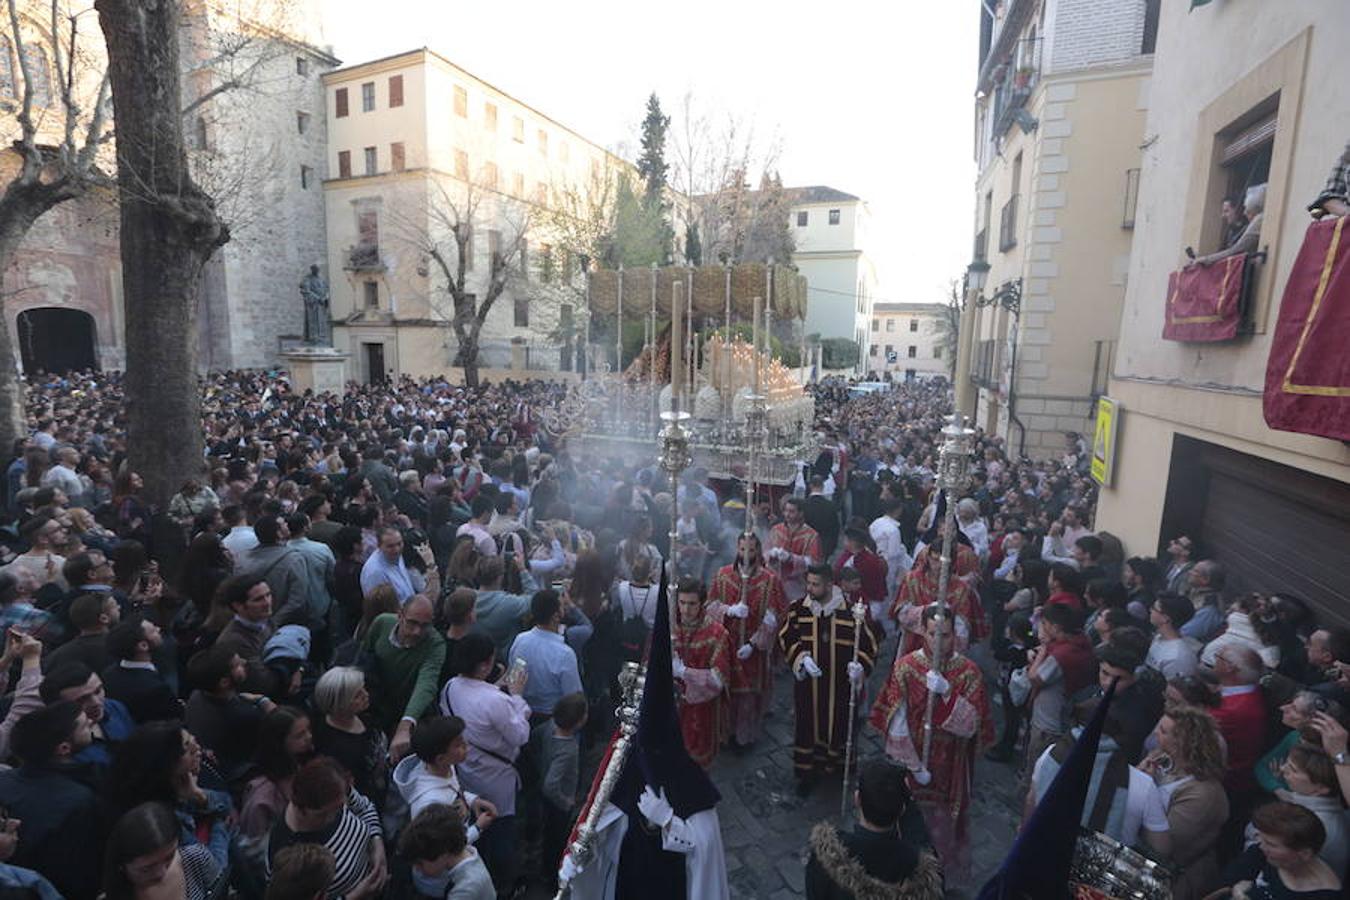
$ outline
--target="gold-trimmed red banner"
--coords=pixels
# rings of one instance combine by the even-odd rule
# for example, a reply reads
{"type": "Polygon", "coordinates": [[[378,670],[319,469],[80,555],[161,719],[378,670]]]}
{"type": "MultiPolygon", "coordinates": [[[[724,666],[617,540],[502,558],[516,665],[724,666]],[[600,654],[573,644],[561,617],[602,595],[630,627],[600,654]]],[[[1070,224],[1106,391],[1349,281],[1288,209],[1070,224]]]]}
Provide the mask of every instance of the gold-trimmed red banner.
{"type": "Polygon", "coordinates": [[[1324,219],[1310,224],[1285,288],[1268,360],[1263,407],[1265,421],[1272,428],[1350,441],[1350,228],[1345,217],[1324,219]]]}
{"type": "Polygon", "coordinates": [[[1212,342],[1230,340],[1237,335],[1242,316],[1241,304],[1244,287],[1246,256],[1239,254],[1205,265],[1196,265],[1173,272],[1169,278],[1163,339],[1188,342],[1212,342]]]}

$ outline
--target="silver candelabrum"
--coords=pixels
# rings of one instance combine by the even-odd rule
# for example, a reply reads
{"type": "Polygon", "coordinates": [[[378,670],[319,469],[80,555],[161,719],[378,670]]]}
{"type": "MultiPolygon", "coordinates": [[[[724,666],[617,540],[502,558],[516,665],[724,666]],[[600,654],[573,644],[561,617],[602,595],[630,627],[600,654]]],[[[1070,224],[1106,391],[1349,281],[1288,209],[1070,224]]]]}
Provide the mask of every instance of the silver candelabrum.
{"type": "MultiPolygon", "coordinates": [[[[943,662],[942,632],[941,623],[946,619],[946,602],[952,567],[952,553],[956,540],[956,499],[969,482],[974,431],[965,427],[961,412],[955,412],[942,430],[943,440],[940,450],[936,483],[947,499],[941,540],[940,572],[936,598],[937,610],[935,618],[939,625],[929,661],[931,670],[941,674],[943,662]]],[[[936,693],[930,692],[928,696],[924,723],[922,767],[926,775],[933,737],[933,720],[937,697],[936,693]]]]}
{"type": "MultiPolygon", "coordinates": [[[[618,679],[623,694],[617,712],[619,724],[613,749],[585,817],[578,825],[576,837],[569,849],[569,855],[578,871],[584,869],[593,859],[598,838],[598,822],[617,784],[636,737],[642,698],[645,686],[645,673],[641,664],[634,662],[624,663],[618,679]]],[[[570,895],[570,883],[560,877],[555,900],[559,900],[570,895]]]]}

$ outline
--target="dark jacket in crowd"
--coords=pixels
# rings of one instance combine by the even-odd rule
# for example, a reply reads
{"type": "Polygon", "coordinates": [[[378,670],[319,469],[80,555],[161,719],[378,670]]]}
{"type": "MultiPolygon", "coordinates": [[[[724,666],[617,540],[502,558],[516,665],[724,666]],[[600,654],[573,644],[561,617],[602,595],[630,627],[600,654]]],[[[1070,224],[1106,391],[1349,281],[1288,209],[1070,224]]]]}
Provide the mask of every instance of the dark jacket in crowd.
{"type": "Polygon", "coordinates": [[[161,674],[155,670],[139,668],[124,668],[117,662],[104,669],[101,675],[107,696],[124,703],[137,725],[152,721],[181,719],[183,713],[182,704],[161,674]]]}
{"type": "Polygon", "coordinates": [[[42,872],[67,900],[93,900],[99,889],[102,854],[96,793],[90,786],[88,771],[77,765],[25,766],[0,772],[0,795],[10,817],[21,820],[17,850],[8,863],[42,872]]]}
{"type": "Polygon", "coordinates": [[[942,900],[944,891],[941,868],[931,848],[920,846],[896,832],[878,833],[856,826],[852,832],[842,832],[827,823],[821,823],[812,830],[809,844],[811,853],[806,867],[805,890],[807,900],[853,900],[863,898],[886,898],[890,900],[942,900]]]}

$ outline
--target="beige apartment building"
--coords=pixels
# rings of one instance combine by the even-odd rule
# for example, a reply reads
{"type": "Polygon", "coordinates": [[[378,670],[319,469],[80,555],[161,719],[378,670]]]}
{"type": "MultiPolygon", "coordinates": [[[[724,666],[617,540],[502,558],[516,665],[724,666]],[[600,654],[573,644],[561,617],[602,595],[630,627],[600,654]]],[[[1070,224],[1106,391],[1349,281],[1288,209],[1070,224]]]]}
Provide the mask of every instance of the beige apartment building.
{"type": "Polygon", "coordinates": [[[828,186],[817,185],[787,189],[791,200],[790,224],[795,242],[792,262],[808,283],[808,307],[804,332],[827,338],[844,338],[855,342],[860,349],[859,372],[867,368],[868,321],[872,316],[877,280],[875,266],[868,252],[871,216],[867,203],[859,197],[828,186]]]}
{"type": "Polygon", "coordinates": [[[327,97],[329,176],[324,182],[335,347],[350,354],[349,376],[367,381],[400,376],[437,374],[449,371],[458,345],[451,324],[453,309],[441,271],[428,253],[429,239],[437,242],[455,266],[455,243],[449,231],[457,223],[470,229],[465,280],[474,292],[485,292],[493,254],[515,260],[509,286],[489,311],[481,335],[480,366],[489,369],[570,369],[583,330],[580,262],[555,251],[550,242],[549,213],[561,193],[583,191],[622,163],[606,151],[542,113],[467,72],[431,50],[424,48],[327,73],[324,78],[327,97]]]}
{"type": "Polygon", "coordinates": [[[955,349],[955,334],[949,326],[949,310],[944,304],[876,302],[872,306],[872,316],[864,352],[863,369],[869,376],[894,380],[913,380],[917,378],[950,377],[955,349]]]}
{"type": "Polygon", "coordinates": [[[978,168],[974,252],[963,320],[958,377],[958,403],[985,430],[1005,437],[1014,451],[1041,458],[1063,448],[1065,432],[1090,430],[1094,399],[1105,389],[1125,292],[1153,50],[1159,0],[1009,0],[981,6],[981,61],[975,111],[975,139],[978,168]]]}
{"type": "MultiPolygon", "coordinates": [[[[1320,195],[1330,170],[1350,138],[1350,55],[1350,17],[1342,0],[1271,4],[1253,0],[1228,0],[1187,10],[1185,3],[1163,5],[1143,151],[1138,217],[1119,340],[1108,391],[1120,404],[1113,480],[1101,493],[1097,525],[1120,536],[1129,553],[1160,553],[1170,538],[1185,532],[1230,570],[1230,590],[1286,591],[1306,598],[1335,619],[1350,620],[1350,565],[1350,447],[1335,439],[1269,429],[1262,414],[1267,365],[1284,292],[1311,218],[1305,207],[1320,195]],[[1257,264],[1243,323],[1235,339],[1218,343],[1186,343],[1162,339],[1169,273],[1183,265],[1187,246],[1205,254],[1219,246],[1221,199],[1261,182],[1268,186],[1260,246],[1266,258],[1257,264]]],[[[1342,303],[1326,311],[1343,319],[1348,313],[1342,303]]]]}

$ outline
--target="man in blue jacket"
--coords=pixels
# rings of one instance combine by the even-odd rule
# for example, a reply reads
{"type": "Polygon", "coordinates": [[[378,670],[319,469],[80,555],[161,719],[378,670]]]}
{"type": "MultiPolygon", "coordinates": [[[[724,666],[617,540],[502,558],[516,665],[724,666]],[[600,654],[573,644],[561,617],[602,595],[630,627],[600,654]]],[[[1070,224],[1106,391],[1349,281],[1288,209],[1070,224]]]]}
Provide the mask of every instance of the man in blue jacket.
{"type": "Polygon", "coordinates": [[[21,821],[16,852],[10,861],[13,865],[34,870],[51,881],[67,900],[93,900],[99,890],[101,853],[96,796],[88,767],[75,762],[78,754],[92,743],[92,728],[87,716],[77,703],[63,701],[31,712],[15,725],[10,747],[23,763],[17,768],[0,772],[0,792],[11,816],[21,821]]]}
{"type": "Polygon", "coordinates": [[[68,662],[53,668],[44,678],[39,689],[42,700],[48,705],[64,701],[76,703],[84,712],[90,723],[92,731],[92,742],[75,756],[75,762],[92,764],[101,772],[111,765],[114,746],[127,738],[136,725],[127,707],[118,700],[107,698],[101,677],[82,662],[68,662]]]}

